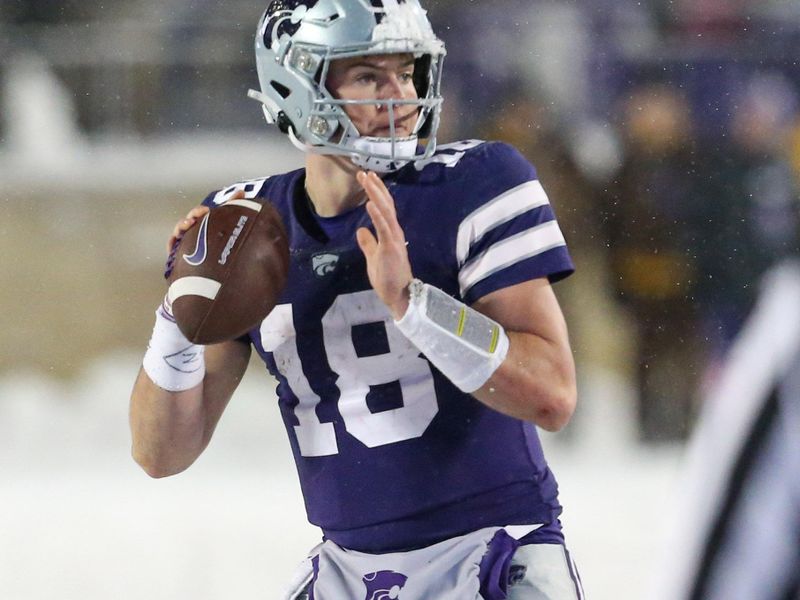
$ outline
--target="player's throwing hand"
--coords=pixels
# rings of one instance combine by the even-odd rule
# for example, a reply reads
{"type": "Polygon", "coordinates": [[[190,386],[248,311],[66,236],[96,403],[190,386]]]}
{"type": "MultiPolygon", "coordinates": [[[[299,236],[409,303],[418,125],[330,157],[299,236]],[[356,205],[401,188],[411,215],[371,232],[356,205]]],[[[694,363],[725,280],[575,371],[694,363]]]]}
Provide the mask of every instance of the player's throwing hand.
{"type": "Polygon", "coordinates": [[[359,246],[366,257],[368,277],[376,293],[389,308],[394,318],[398,320],[403,316],[408,305],[408,285],[413,278],[404,233],[397,219],[393,197],[380,177],[375,172],[361,172],[357,176],[358,181],[367,193],[368,199],[366,208],[375,228],[377,239],[366,227],[359,228],[356,233],[359,246]]]}

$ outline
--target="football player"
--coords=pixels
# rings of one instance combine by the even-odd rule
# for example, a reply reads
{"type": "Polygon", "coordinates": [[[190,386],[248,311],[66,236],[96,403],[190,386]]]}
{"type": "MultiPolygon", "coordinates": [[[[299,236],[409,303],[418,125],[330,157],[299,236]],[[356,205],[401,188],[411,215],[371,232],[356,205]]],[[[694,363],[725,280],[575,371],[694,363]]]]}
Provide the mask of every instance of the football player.
{"type": "Polygon", "coordinates": [[[511,146],[472,140],[436,146],[441,103],[440,84],[445,50],[417,0],[272,0],[257,27],[256,58],[261,90],[250,94],[261,102],[268,122],[277,125],[306,156],[305,169],[233,185],[211,194],[176,227],[171,244],[201,215],[235,197],[273,203],[285,221],[291,252],[290,272],[278,306],[243,339],[206,347],[193,346],[179,331],[166,306],[162,306],[132,395],[131,418],[134,457],[151,476],[161,477],[185,470],[205,448],[255,349],[278,382],[278,400],[297,465],[309,520],[322,529],[324,538],[299,569],[287,599],[397,598],[474,599],[582,599],[577,571],[564,545],[556,481],[543,456],[535,426],[556,432],[569,421],[576,403],[575,371],[565,321],[550,284],[572,273],[573,265],[547,197],[531,165],[511,146]],[[177,371],[164,359],[179,352],[196,357],[191,369],[177,371]]]}

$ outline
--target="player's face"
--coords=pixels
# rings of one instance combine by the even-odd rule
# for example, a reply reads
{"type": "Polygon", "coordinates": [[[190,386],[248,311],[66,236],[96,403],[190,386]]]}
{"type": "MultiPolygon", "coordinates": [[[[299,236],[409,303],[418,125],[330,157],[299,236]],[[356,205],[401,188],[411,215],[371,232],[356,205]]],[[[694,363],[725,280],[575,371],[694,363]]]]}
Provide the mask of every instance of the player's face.
{"type": "MultiPolygon", "coordinates": [[[[418,98],[413,82],[414,60],[412,54],[388,54],[384,55],[364,56],[332,61],[327,79],[327,86],[330,92],[339,99],[357,100],[413,100],[418,98]]],[[[387,137],[391,136],[390,125],[390,114],[388,106],[374,104],[346,105],[345,110],[360,134],[364,136],[387,137]]],[[[395,136],[402,137],[411,135],[417,119],[418,107],[411,105],[399,105],[394,107],[395,125],[395,136]]]]}

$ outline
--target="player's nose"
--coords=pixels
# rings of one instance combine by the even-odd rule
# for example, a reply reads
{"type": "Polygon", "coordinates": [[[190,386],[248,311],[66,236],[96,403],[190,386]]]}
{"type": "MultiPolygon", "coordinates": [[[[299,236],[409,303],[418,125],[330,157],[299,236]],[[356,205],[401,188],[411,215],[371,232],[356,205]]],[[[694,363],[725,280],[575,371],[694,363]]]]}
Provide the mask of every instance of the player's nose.
{"type": "Polygon", "coordinates": [[[385,79],[379,93],[381,99],[404,99],[405,95],[405,89],[400,78],[397,74],[390,73],[385,79]]]}

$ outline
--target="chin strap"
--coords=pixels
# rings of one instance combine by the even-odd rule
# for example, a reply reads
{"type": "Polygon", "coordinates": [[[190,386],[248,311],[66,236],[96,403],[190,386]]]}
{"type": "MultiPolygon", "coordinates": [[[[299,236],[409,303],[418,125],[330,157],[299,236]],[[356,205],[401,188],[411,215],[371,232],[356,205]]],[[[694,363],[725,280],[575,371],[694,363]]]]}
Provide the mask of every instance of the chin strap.
{"type": "Polygon", "coordinates": [[[381,173],[387,173],[397,171],[413,160],[416,156],[418,137],[414,135],[409,137],[397,138],[359,137],[347,141],[346,145],[358,151],[351,155],[351,160],[359,167],[381,173]],[[396,158],[383,158],[388,156],[393,156],[396,158]]]}

